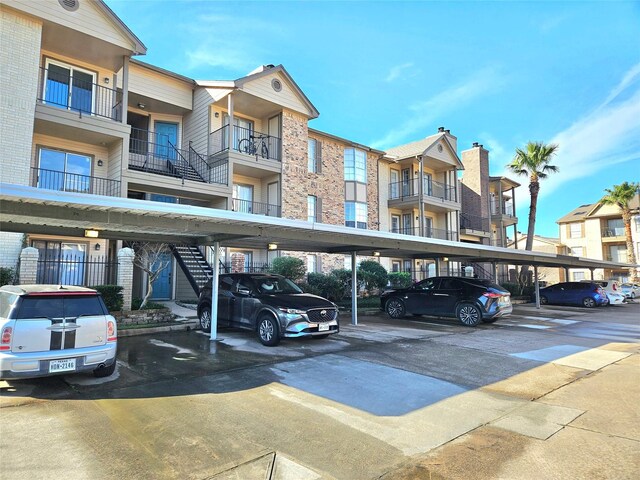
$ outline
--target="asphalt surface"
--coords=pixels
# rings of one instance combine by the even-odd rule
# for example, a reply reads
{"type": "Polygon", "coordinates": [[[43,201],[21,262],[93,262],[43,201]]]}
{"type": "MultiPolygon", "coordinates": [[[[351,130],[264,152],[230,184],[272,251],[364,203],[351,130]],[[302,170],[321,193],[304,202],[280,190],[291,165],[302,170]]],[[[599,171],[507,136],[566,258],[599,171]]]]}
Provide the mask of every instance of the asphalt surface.
{"type": "Polygon", "coordinates": [[[24,381],[0,382],[0,479],[348,479],[636,479],[640,471],[640,303],[594,309],[516,305],[513,316],[474,328],[462,327],[453,320],[422,317],[393,321],[382,315],[359,317],[359,326],[350,326],[345,316],[340,334],[323,340],[307,339],[285,340],[276,348],[263,347],[251,332],[222,330],[216,343],[199,331],[157,333],[119,339],[118,369],[109,379],[95,379],[89,375],[72,375],[24,381]]]}

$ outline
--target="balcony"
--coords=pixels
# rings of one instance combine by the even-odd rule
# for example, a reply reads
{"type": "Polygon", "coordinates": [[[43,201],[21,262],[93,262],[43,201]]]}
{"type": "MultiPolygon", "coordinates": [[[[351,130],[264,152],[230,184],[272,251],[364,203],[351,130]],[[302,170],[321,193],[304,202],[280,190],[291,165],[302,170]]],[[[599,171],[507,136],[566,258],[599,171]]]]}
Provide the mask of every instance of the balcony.
{"type": "MultiPolygon", "coordinates": [[[[432,207],[432,211],[445,211],[456,210],[460,208],[456,187],[437,182],[425,177],[423,180],[423,186],[422,190],[423,196],[422,201],[426,204],[432,207]]],[[[397,182],[390,182],[388,191],[390,207],[417,205],[419,202],[419,177],[415,177],[397,182]]]]}
{"type": "Polygon", "coordinates": [[[139,171],[176,178],[197,182],[224,185],[228,185],[228,159],[209,160],[204,156],[195,151],[190,145],[188,149],[179,149],[172,144],[167,135],[161,135],[141,129],[131,128],[129,151],[129,169],[139,171]]]}
{"type": "Polygon", "coordinates": [[[517,218],[514,211],[513,204],[510,202],[505,202],[502,204],[495,199],[490,201],[490,206],[491,216],[495,219],[500,220],[505,226],[509,226],[517,223],[517,218]]]}
{"type": "Polygon", "coordinates": [[[119,197],[121,193],[120,188],[120,181],[97,177],[70,173],[66,172],[31,167],[32,186],[48,190],[71,192],[119,197]]]}
{"type": "Polygon", "coordinates": [[[603,228],[601,231],[601,235],[603,240],[608,239],[615,241],[619,241],[621,237],[624,239],[626,238],[625,227],[613,227],[603,228]]]}
{"type": "MultiPolygon", "coordinates": [[[[425,226],[424,233],[423,237],[428,238],[434,238],[438,239],[454,241],[458,241],[458,233],[455,231],[442,229],[438,229],[425,226]]],[[[419,227],[404,227],[406,228],[395,229],[391,229],[390,232],[398,234],[416,236],[420,236],[420,231],[419,227]]]]}
{"type": "Polygon", "coordinates": [[[466,230],[478,232],[489,232],[490,230],[489,219],[483,218],[483,217],[466,213],[460,213],[460,227],[462,230],[466,230]]]}
{"type": "Polygon", "coordinates": [[[234,198],[232,200],[232,211],[246,213],[278,217],[281,217],[281,206],[276,205],[234,198]]]}
{"type": "Polygon", "coordinates": [[[209,137],[209,149],[210,155],[216,155],[229,150],[234,151],[246,156],[271,160],[281,161],[281,139],[264,133],[238,126],[234,126],[233,131],[232,149],[229,148],[229,126],[227,125],[211,133],[209,137]]]}
{"type": "Polygon", "coordinates": [[[81,72],[75,72],[75,76],[67,69],[50,64],[49,69],[40,67],[40,78],[37,99],[39,103],[78,113],[81,117],[84,115],[105,118],[118,122],[122,122],[122,92],[92,82],[92,76],[81,72]]]}

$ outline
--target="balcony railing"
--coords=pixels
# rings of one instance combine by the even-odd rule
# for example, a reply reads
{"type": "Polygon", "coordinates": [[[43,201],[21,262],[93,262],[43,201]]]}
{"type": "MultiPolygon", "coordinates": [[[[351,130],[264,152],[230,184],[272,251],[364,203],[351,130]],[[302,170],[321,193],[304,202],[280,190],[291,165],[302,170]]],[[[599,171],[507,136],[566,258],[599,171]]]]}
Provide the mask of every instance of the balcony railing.
{"type": "Polygon", "coordinates": [[[32,185],[36,187],[49,190],[71,192],[119,197],[121,193],[120,181],[97,177],[32,167],[31,169],[32,179],[32,185]]]}
{"type": "Polygon", "coordinates": [[[502,215],[511,217],[515,217],[512,203],[506,203],[502,205],[501,209],[498,201],[491,201],[490,204],[491,215],[502,215]]]}
{"type": "Polygon", "coordinates": [[[50,68],[40,68],[40,79],[37,100],[41,103],[76,112],[81,115],[88,115],[107,118],[118,122],[122,120],[122,92],[92,82],[81,77],[91,78],[90,74],[76,73],[76,76],[72,76],[69,69],[50,66],[50,68]]]}
{"type": "MultiPolygon", "coordinates": [[[[445,240],[458,241],[458,233],[455,231],[442,229],[438,229],[425,226],[424,231],[424,238],[433,238],[445,240]]],[[[391,229],[391,233],[403,234],[404,235],[420,236],[420,231],[419,227],[413,227],[409,228],[391,229]]]]}
{"type": "Polygon", "coordinates": [[[270,204],[234,198],[232,200],[232,211],[278,217],[281,217],[281,206],[270,204]]]}
{"type": "MultiPolygon", "coordinates": [[[[277,137],[258,132],[253,130],[238,126],[234,126],[233,131],[232,150],[248,155],[274,160],[281,161],[281,139],[277,137]]],[[[209,153],[213,155],[229,150],[229,126],[227,125],[211,133],[209,137],[209,153]]]]}
{"type": "MultiPolygon", "coordinates": [[[[456,194],[456,190],[455,186],[451,186],[435,181],[424,178],[423,185],[423,195],[449,201],[457,201],[456,194]]],[[[419,194],[419,177],[415,177],[407,180],[389,183],[389,199],[392,200],[416,196],[419,194]]]]}
{"type": "Polygon", "coordinates": [[[228,185],[228,160],[224,159],[209,161],[190,146],[187,150],[177,148],[172,144],[167,135],[163,135],[132,127],[129,149],[129,169],[136,170],[193,181],[206,183],[228,185]]]}
{"type": "Polygon", "coordinates": [[[489,232],[489,219],[483,218],[483,217],[466,213],[460,213],[460,225],[461,229],[466,229],[478,231],[489,232]]]}
{"type": "Polygon", "coordinates": [[[614,237],[625,236],[625,228],[623,227],[615,227],[611,228],[606,228],[602,229],[601,234],[602,232],[602,237],[614,237]]]}

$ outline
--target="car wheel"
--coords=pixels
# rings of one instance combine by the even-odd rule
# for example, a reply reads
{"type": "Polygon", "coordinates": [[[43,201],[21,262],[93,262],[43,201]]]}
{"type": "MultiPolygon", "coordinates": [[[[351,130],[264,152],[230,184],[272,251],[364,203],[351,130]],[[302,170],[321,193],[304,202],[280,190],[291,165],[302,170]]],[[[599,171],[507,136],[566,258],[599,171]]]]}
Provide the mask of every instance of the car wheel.
{"type": "Polygon", "coordinates": [[[543,296],[540,296],[540,304],[545,305],[549,304],[548,303],[548,301],[547,297],[543,296]]]}
{"type": "Polygon", "coordinates": [[[582,302],[583,306],[587,308],[592,308],[596,306],[596,302],[593,298],[589,297],[585,297],[582,302]]]}
{"type": "Polygon", "coordinates": [[[461,304],[457,309],[456,315],[459,320],[463,325],[472,327],[478,325],[482,318],[479,308],[472,304],[461,304]]]}
{"type": "Polygon", "coordinates": [[[116,364],[115,358],[114,361],[110,366],[100,367],[96,369],[93,371],[93,375],[97,378],[102,378],[110,376],[115,372],[116,364]]]}
{"type": "Polygon", "coordinates": [[[401,300],[396,298],[393,298],[388,300],[385,306],[385,310],[390,317],[396,319],[403,318],[406,313],[404,304],[401,300]]]}
{"type": "Polygon", "coordinates": [[[264,314],[258,319],[258,335],[262,344],[266,346],[276,346],[280,342],[279,329],[277,321],[272,315],[264,314]]]}
{"type": "Polygon", "coordinates": [[[200,326],[203,331],[207,333],[211,333],[211,307],[205,303],[198,311],[198,315],[200,326]]]}

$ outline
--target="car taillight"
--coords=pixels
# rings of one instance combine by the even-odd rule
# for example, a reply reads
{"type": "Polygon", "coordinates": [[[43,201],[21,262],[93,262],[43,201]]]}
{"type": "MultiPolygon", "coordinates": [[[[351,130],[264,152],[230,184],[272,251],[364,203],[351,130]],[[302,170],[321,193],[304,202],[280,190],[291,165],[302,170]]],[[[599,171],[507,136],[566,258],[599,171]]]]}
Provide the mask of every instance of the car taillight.
{"type": "Polygon", "coordinates": [[[499,298],[503,295],[497,293],[491,292],[485,292],[484,291],[483,296],[490,298],[499,298]]]}
{"type": "Polygon", "coordinates": [[[112,342],[117,340],[115,322],[111,320],[110,319],[107,323],[107,340],[108,342],[112,342]]]}
{"type": "Polygon", "coordinates": [[[12,333],[12,327],[5,327],[2,331],[0,343],[0,350],[10,350],[10,346],[12,333]]]}

